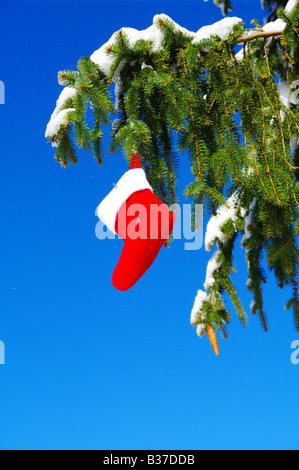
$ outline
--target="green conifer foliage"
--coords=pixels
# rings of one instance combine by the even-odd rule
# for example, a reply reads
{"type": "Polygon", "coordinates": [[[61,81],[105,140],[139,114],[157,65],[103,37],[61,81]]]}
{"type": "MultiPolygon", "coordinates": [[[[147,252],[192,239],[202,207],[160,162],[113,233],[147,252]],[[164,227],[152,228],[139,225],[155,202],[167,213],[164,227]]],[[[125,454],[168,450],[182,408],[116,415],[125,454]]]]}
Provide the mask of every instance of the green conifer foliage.
{"type": "Polygon", "coordinates": [[[276,15],[287,23],[285,30],[265,32],[257,23],[254,30],[245,30],[242,23],[235,25],[227,38],[223,40],[218,36],[212,36],[195,43],[189,35],[177,29],[172,21],[161,17],[158,23],[164,38],[162,48],[155,50],[152,41],[138,40],[132,47],[124,31],[120,30],[116,40],[105,52],[114,60],[107,76],[90,58],[79,59],[77,71],[59,71],[59,83],[76,91],[63,104],[62,109],[69,110],[63,123],[50,139],[56,147],[55,158],[65,167],[78,161],[76,147],[91,150],[97,162],[102,165],[103,157],[102,135],[104,126],[113,120],[110,151],[122,150],[129,161],[132,154],[138,151],[144,169],[156,195],[168,205],[178,201],[176,183],[178,176],[181,151],[187,152],[193,177],[184,192],[193,204],[204,204],[205,210],[215,217],[216,211],[228,205],[232,194],[236,205],[233,216],[221,228],[221,236],[215,237],[210,246],[217,245],[217,257],[212,282],[206,289],[206,299],[201,305],[194,324],[201,325],[201,334],[209,324],[227,336],[230,315],[225,306],[222,294],[228,294],[242,323],[246,325],[246,316],[231,278],[234,271],[233,251],[237,235],[241,233],[248,269],[248,287],[253,294],[252,313],[259,315],[263,329],[267,330],[267,321],[263,303],[262,286],[267,281],[261,265],[263,255],[274,274],[279,287],[289,286],[291,295],[286,307],[293,311],[295,328],[299,331],[299,305],[297,279],[299,254],[297,240],[299,229],[299,154],[298,147],[299,125],[299,106],[289,93],[289,103],[282,99],[282,89],[292,90],[292,84],[299,79],[299,3],[289,15],[281,8],[276,15]],[[116,82],[117,108],[113,105],[111,91],[116,82]],[[88,125],[87,110],[92,106],[93,124],[88,125]],[[236,54],[241,44],[243,50],[236,54]]]}
{"type": "MultiPolygon", "coordinates": [[[[288,0],[261,0],[261,5],[263,9],[267,11],[267,19],[266,17],[267,22],[272,21],[276,19],[276,15],[277,9],[281,7],[285,7],[288,2],[288,0]]],[[[215,5],[221,8],[222,13],[225,17],[229,12],[233,11],[234,1],[226,0],[214,0],[215,5]]]]}

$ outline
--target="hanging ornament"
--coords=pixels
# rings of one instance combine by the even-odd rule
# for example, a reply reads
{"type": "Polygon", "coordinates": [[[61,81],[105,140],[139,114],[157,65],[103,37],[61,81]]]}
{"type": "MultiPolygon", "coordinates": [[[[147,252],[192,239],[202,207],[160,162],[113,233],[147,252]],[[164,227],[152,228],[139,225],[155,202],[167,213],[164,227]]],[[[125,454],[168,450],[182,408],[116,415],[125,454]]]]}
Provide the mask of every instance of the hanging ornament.
{"type": "Polygon", "coordinates": [[[100,204],[97,209],[97,214],[101,221],[114,233],[118,234],[125,242],[117,265],[114,270],[112,277],[112,283],[114,287],[122,291],[129,290],[145,274],[156,258],[160,249],[168,239],[173,229],[175,214],[169,211],[168,207],[155,196],[152,189],[140,164],[139,156],[135,153],[132,158],[130,170],[125,173],[111,191],[100,204]]]}

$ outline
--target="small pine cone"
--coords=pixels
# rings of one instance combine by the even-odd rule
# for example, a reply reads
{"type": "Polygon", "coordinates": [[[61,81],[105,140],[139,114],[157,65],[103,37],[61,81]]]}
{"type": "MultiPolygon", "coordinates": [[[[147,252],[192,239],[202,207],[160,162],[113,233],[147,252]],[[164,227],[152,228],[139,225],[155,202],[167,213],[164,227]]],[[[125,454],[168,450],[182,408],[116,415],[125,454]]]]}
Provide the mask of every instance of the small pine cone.
{"type": "Polygon", "coordinates": [[[217,338],[215,331],[212,326],[208,324],[206,328],[206,331],[212,347],[217,357],[218,355],[219,357],[219,348],[217,338]]]}

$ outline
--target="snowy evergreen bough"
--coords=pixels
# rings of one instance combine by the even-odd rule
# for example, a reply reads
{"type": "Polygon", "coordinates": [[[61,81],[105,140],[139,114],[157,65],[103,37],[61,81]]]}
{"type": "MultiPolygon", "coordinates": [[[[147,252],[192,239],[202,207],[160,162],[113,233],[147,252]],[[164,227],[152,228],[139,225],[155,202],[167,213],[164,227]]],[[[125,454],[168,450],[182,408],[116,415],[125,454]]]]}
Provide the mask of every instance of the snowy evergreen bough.
{"type": "Polygon", "coordinates": [[[224,296],[229,296],[242,323],[246,325],[246,316],[232,279],[234,268],[233,252],[237,236],[241,233],[248,269],[248,288],[252,293],[251,312],[260,316],[262,328],[267,332],[267,319],[264,309],[262,287],[267,279],[260,262],[264,256],[280,288],[289,287],[291,296],[285,308],[293,311],[295,328],[299,331],[298,269],[299,195],[299,94],[296,89],[299,85],[299,4],[297,0],[289,0],[286,7],[276,10],[277,19],[263,26],[254,21],[252,29],[246,30],[241,18],[227,17],[212,25],[203,27],[196,32],[188,31],[163,14],[154,16],[153,25],[143,31],[125,27],[113,34],[109,41],[91,55],[80,59],[76,71],[65,70],[58,73],[59,83],[64,86],[46,130],[46,136],[56,149],[55,158],[64,167],[78,162],[77,147],[90,150],[100,166],[104,160],[102,138],[104,126],[112,122],[111,151],[122,150],[129,162],[134,151],[139,154],[148,179],[156,195],[168,205],[178,202],[176,183],[178,176],[181,151],[187,152],[193,177],[186,189],[186,195],[193,204],[204,204],[205,211],[211,214],[205,238],[206,249],[217,248],[208,264],[204,290],[198,291],[191,314],[191,321],[200,337],[207,332],[214,350],[218,354],[216,329],[227,338],[230,315],[225,305],[224,296]]]}

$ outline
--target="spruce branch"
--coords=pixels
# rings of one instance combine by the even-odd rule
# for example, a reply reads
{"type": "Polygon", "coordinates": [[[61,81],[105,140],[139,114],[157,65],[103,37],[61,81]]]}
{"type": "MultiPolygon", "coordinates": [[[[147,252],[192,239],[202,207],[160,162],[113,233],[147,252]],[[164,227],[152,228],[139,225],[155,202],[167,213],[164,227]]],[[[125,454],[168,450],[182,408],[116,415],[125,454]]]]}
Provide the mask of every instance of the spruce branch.
{"type": "Polygon", "coordinates": [[[299,12],[297,7],[286,19],[283,12],[278,13],[286,24],[285,30],[265,31],[257,23],[255,29],[245,30],[239,21],[223,39],[218,25],[214,34],[198,40],[165,15],[155,19],[153,29],[160,42],[156,44],[151,35],[142,38],[130,37],[130,31],[125,28],[117,32],[112,43],[101,51],[103,62],[82,58],[78,63],[78,71],[65,70],[59,73],[59,83],[65,87],[58,101],[47,130],[47,137],[56,149],[55,158],[64,166],[77,162],[75,147],[91,150],[97,162],[101,165],[104,156],[103,129],[113,118],[110,146],[111,153],[122,149],[128,162],[133,152],[138,152],[148,179],[156,195],[168,204],[173,204],[178,199],[177,184],[182,155],[179,150],[184,150],[189,159],[191,176],[186,186],[185,195],[189,197],[194,209],[197,204],[204,204],[206,212],[215,224],[220,211],[225,220],[210,234],[208,228],[205,242],[208,251],[215,244],[218,250],[208,264],[205,291],[200,291],[192,316],[192,324],[196,325],[199,336],[206,332],[216,353],[220,351],[215,339],[217,329],[227,338],[231,315],[225,307],[224,296],[228,295],[243,325],[247,324],[247,315],[231,278],[234,272],[233,254],[236,237],[241,234],[248,266],[249,286],[253,296],[251,312],[259,316],[263,330],[268,331],[268,323],[264,305],[262,287],[267,278],[260,265],[263,253],[266,253],[267,268],[273,269],[278,286],[292,289],[292,296],[286,307],[294,310],[294,320],[297,330],[299,306],[297,280],[299,251],[297,247],[299,228],[298,138],[299,134],[299,110],[295,90],[290,85],[299,81],[298,42],[299,12]],[[111,103],[110,90],[113,84],[117,85],[115,106],[111,103]],[[241,54],[234,54],[234,47],[244,44],[241,54]],[[88,111],[91,106],[93,122],[90,130],[88,111]]]}
{"type": "Polygon", "coordinates": [[[282,36],[283,32],[283,30],[279,30],[277,31],[272,31],[266,32],[266,31],[254,33],[254,34],[243,36],[239,38],[236,40],[236,44],[242,43],[246,43],[253,40],[263,38],[263,39],[271,37],[282,36]]]}

